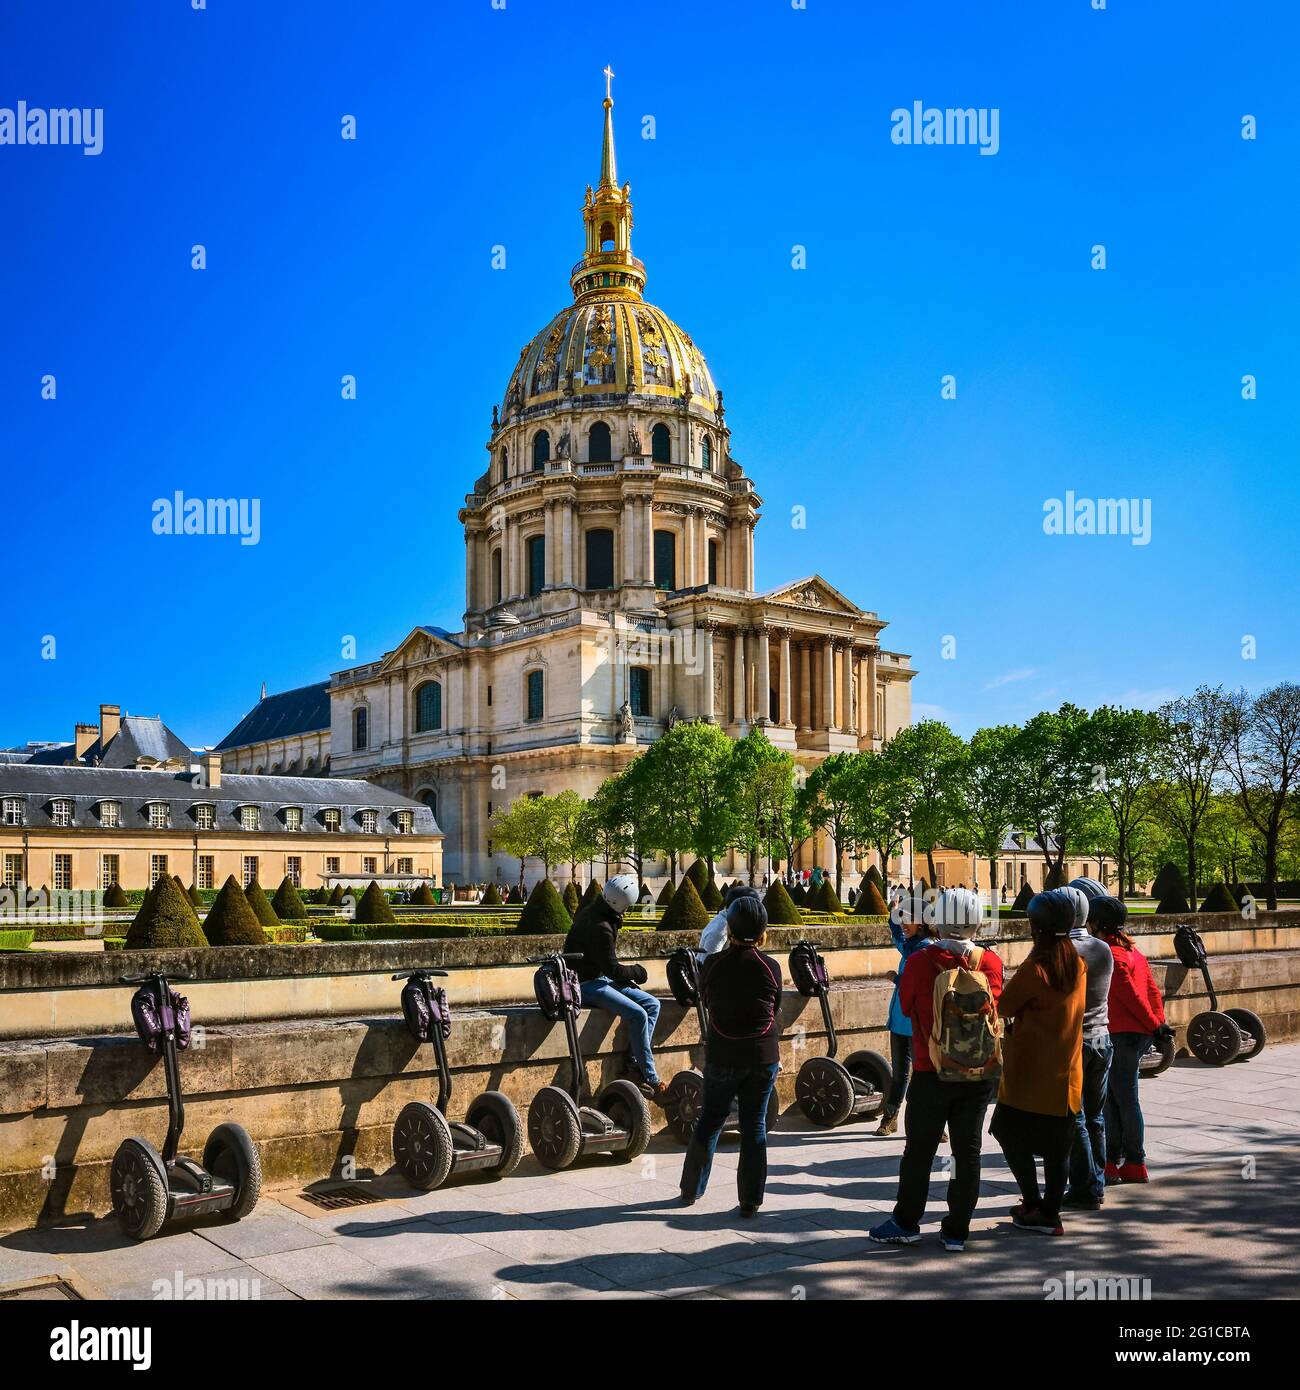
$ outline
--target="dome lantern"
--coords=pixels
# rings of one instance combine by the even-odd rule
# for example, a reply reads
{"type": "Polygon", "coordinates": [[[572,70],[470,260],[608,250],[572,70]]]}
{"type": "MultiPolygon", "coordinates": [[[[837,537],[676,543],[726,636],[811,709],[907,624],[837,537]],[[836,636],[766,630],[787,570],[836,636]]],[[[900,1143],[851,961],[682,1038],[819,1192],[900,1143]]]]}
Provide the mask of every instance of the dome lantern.
{"type": "Polygon", "coordinates": [[[645,267],[631,253],[631,233],[633,216],[629,184],[618,185],[613,125],[612,70],[608,65],[604,70],[606,89],[600,180],[595,191],[588,184],[583,208],[585,253],[571,273],[571,285],[577,302],[582,303],[598,295],[640,299],[645,282],[645,267]]]}

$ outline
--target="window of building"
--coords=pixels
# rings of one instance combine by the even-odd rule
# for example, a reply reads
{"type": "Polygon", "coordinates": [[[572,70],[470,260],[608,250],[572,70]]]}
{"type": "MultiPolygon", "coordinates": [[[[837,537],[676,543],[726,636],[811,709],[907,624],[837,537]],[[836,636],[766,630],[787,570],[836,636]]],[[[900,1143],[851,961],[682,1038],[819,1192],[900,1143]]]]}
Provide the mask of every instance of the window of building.
{"type": "Polygon", "coordinates": [[[528,579],[528,596],[538,596],[545,586],[545,539],[543,535],[529,537],[526,543],[526,559],[528,579]]]}
{"type": "Polygon", "coordinates": [[[542,430],[533,438],[532,465],[534,471],[542,471],[550,457],[550,441],[548,431],[542,430]]]}
{"type": "Polygon", "coordinates": [[[701,440],[701,467],[706,470],[712,470],[712,445],[710,435],[704,434],[701,440]]]}
{"type": "Polygon", "coordinates": [[[340,872],[340,858],[337,856],[326,856],[324,862],[325,874],[328,876],[337,876],[340,872]]]}
{"type": "Polygon", "coordinates": [[[20,853],[5,853],[3,861],[3,882],[5,887],[14,888],[23,878],[23,859],[20,853]]]}
{"type": "Polygon", "coordinates": [[[501,603],[503,599],[502,560],[502,551],[499,547],[492,550],[491,558],[492,603],[497,604],[501,603]]]}
{"type": "Polygon", "coordinates": [[[65,853],[57,853],[52,856],[52,885],[55,890],[70,890],[72,886],[72,855],[65,853]]]}
{"type": "Polygon", "coordinates": [[[717,540],[710,539],[707,544],[707,559],[708,573],[707,582],[711,585],[719,584],[718,569],[719,548],[717,540]]]}
{"type": "Polygon", "coordinates": [[[526,718],[530,721],[537,721],[542,719],[544,714],[544,673],[540,670],[535,670],[527,673],[526,680],[526,718]]]}
{"type": "Polygon", "coordinates": [[[302,861],[300,856],[286,856],[285,872],[291,883],[296,888],[300,888],[302,884],[302,861]]]}
{"type": "Polygon", "coordinates": [[[148,810],[150,828],[155,829],[169,829],[171,824],[170,804],[163,802],[149,803],[148,810]]]}
{"type": "Polygon", "coordinates": [[[242,886],[246,889],[254,882],[258,880],[258,858],[254,856],[244,856],[242,860],[242,886]]]}
{"type": "Polygon", "coordinates": [[[341,824],[340,811],[336,808],[326,808],[322,813],[322,822],[326,832],[339,832],[341,824]]]}
{"type": "Polygon", "coordinates": [[[585,532],[586,588],[592,590],[612,588],[614,583],[613,563],[614,553],[614,534],[611,529],[597,528],[585,532]]]}
{"type": "Polygon", "coordinates": [[[360,826],[363,833],[373,834],[378,832],[378,813],[374,810],[369,809],[360,811],[360,826]]]}
{"type": "Polygon", "coordinates": [[[595,463],[612,461],[612,444],[610,426],[603,422],[597,422],[591,426],[588,435],[588,461],[595,463]]]}
{"type": "Polygon", "coordinates": [[[442,726],[442,689],[439,681],[429,681],[419,686],[415,692],[416,720],[416,733],[439,730],[442,726]]]}
{"type": "Polygon", "coordinates": [[[161,877],[168,873],[168,856],[164,854],[151,854],[150,859],[149,887],[154,887],[161,877]]]}
{"type": "Polygon", "coordinates": [[[215,825],[215,809],[213,805],[204,803],[194,806],[194,815],[196,827],[201,830],[212,830],[215,825]]]}
{"type": "Polygon", "coordinates": [[[376,856],[363,856],[362,863],[363,874],[374,875],[378,872],[378,861],[376,856]]]}
{"type": "Polygon", "coordinates": [[[115,884],[120,884],[120,857],[116,854],[101,854],[100,859],[99,886],[101,890],[106,890],[115,884]]]}
{"type": "Polygon", "coordinates": [[[101,827],[109,829],[115,829],[120,827],[121,821],[121,808],[120,803],[113,801],[106,801],[99,804],[99,816],[101,827]]]}
{"type": "Polygon", "coordinates": [[[668,426],[661,423],[654,426],[651,434],[652,460],[656,463],[671,463],[671,436],[668,426]]]}
{"type": "Polygon", "coordinates": [[[365,750],[368,745],[368,710],[364,707],[359,707],[353,711],[353,744],[354,750],[365,750]]]}
{"type": "Polygon", "coordinates": [[[651,671],[644,667],[632,667],[629,671],[629,702],[632,714],[637,717],[649,717],[651,713],[651,671]]]}
{"type": "Polygon", "coordinates": [[[671,590],[676,588],[676,535],[673,531],[655,530],[653,539],[654,581],[657,589],[671,590]]]}
{"type": "Polygon", "coordinates": [[[507,478],[509,471],[509,460],[508,449],[503,447],[499,453],[500,475],[502,479],[507,478]]]}
{"type": "Polygon", "coordinates": [[[260,808],[255,806],[244,806],[239,809],[239,816],[241,828],[246,831],[259,831],[261,827],[261,815],[260,808]]]}
{"type": "Polygon", "coordinates": [[[396,870],[399,875],[412,875],[414,871],[413,868],[413,859],[409,857],[399,857],[396,862],[396,870]]]}
{"type": "Polygon", "coordinates": [[[210,854],[201,854],[197,857],[196,880],[198,889],[210,889],[214,887],[215,873],[215,863],[214,856],[210,854]]]}
{"type": "Polygon", "coordinates": [[[58,798],[51,803],[51,823],[57,827],[68,827],[73,824],[74,814],[74,802],[67,798],[58,798]]]}
{"type": "Polygon", "coordinates": [[[12,797],[5,797],[0,808],[0,818],[6,826],[20,826],[24,824],[24,802],[22,798],[12,797]]]}
{"type": "Polygon", "coordinates": [[[425,805],[429,808],[436,822],[438,798],[436,790],[428,790],[422,795],[421,799],[425,805]]]}
{"type": "Polygon", "coordinates": [[[284,812],[284,822],[286,830],[299,832],[302,828],[302,809],[298,807],[285,807],[284,812]]]}
{"type": "Polygon", "coordinates": [[[413,812],[405,810],[399,810],[394,817],[397,834],[411,834],[413,830],[413,812]]]}

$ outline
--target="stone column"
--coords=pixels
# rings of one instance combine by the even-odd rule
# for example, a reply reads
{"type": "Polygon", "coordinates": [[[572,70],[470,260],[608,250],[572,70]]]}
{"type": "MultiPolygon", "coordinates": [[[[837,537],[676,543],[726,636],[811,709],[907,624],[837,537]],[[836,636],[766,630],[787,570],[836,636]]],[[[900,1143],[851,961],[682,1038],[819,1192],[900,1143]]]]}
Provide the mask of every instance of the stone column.
{"type": "Polygon", "coordinates": [[[685,516],[683,553],[681,558],[682,568],[682,586],[688,588],[695,586],[699,581],[696,570],[696,536],[698,524],[697,509],[691,508],[685,516]]]}
{"type": "Polygon", "coordinates": [[[799,704],[800,708],[800,732],[811,732],[813,717],[813,688],[811,674],[811,650],[810,645],[807,641],[799,643],[801,671],[799,704]]]}
{"type": "Polygon", "coordinates": [[[780,683],[778,713],[780,726],[789,728],[792,724],[791,644],[789,629],[781,631],[779,659],[780,663],[780,683]]]}
{"type": "Polygon", "coordinates": [[[853,707],[853,650],[850,643],[845,643],[842,652],[842,716],[839,724],[845,733],[853,733],[855,729],[855,719],[853,707]]]}
{"type": "Polygon", "coordinates": [[[738,626],[733,633],[733,685],[732,706],[733,722],[738,724],[745,721],[746,689],[745,656],[745,630],[738,626]]]}
{"type": "Polygon", "coordinates": [[[702,683],[698,705],[699,718],[711,723],[715,718],[714,701],[714,635],[715,625],[711,623],[703,623],[698,626],[696,641],[701,668],[700,679],[702,683]]]}
{"type": "Polygon", "coordinates": [[[555,583],[556,569],[555,519],[556,515],[554,502],[545,502],[543,510],[543,521],[544,565],[543,583],[545,588],[553,587],[555,583]]]}
{"type": "Polygon", "coordinates": [[[561,514],[561,529],[560,582],[566,585],[574,585],[574,564],[575,528],[574,505],[571,498],[562,503],[561,514]]]}
{"type": "Polygon", "coordinates": [[[708,524],[707,515],[701,507],[695,510],[695,585],[703,585],[708,583],[708,524]]]}
{"type": "Polygon", "coordinates": [[[883,736],[883,730],[877,727],[877,706],[878,702],[877,685],[877,654],[873,648],[868,654],[866,663],[867,669],[866,686],[863,699],[865,706],[865,729],[875,746],[883,736]]]}
{"type": "Polygon", "coordinates": [[[755,701],[756,711],[756,718],[764,724],[769,723],[771,718],[771,659],[769,630],[765,627],[759,627],[756,632],[758,646],[755,679],[756,693],[755,701]]]}
{"type": "Polygon", "coordinates": [[[644,581],[648,584],[654,583],[653,541],[653,506],[650,498],[644,498],[642,502],[643,531],[642,540],[642,554],[641,558],[644,581]]]}
{"type": "Polygon", "coordinates": [[[518,523],[508,519],[506,523],[506,530],[508,553],[508,578],[507,595],[512,598],[518,597],[522,591],[522,584],[519,529],[518,523]]]}
{"type": "Polygon", "coordinates": [[[835,693],[834,670],[834,644],[832,639],[828,637],[823,640],[822,649],[822,726],[829,731],[837,729],[834,704],[835,693]]]}

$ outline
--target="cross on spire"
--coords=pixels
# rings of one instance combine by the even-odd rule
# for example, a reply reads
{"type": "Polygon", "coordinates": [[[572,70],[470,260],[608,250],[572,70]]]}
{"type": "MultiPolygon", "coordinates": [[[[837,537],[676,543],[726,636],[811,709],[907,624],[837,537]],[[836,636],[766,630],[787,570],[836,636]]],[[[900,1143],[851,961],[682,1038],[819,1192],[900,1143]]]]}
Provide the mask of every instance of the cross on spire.
{"type": "Polygon", "coordinates": [[[612,97],[611,84],[615,74],[611,66],[607,64],[603,70],[603,74],[606,79],[606,101],[612,101],[612,97]]]}

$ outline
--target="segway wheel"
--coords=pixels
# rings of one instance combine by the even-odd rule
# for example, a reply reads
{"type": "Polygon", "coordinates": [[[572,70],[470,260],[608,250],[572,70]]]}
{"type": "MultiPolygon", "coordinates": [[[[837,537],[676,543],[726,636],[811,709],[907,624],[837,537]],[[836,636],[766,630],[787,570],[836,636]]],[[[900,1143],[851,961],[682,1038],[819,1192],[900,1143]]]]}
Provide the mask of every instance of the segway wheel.
{"type": "Polygon", "coordinates": [[[500,1177],[513,1172],[522,1158],[524,1139],[522,1122],[515,1106],[503,1092],[489,1091],[476,1098],[467,1116],[467,1122],[482,1133],[487,1140],[501,1146],[502,1158],[493,1168],[484,1170],[489,1176],[500,1177]]]}
{"type": "Polygon", "coordinates": [[[851,1076],[841,1064],[831,1058],[811,1058],[802,1065],[796,1077],[796,1099],[806,1118],[816,1125],[829,1128],[843,1123],[851,1113],[855,1094],[851,1076]]]}
{"type": "Polygon", "coordinates": [[[844,1066],[852,1078],[867,1085],[874,1094],[871,1104],[860,1113],[861,1119],[874,1118],[884,1109],[892,1083],[892,1070],[888,1061],[883,1055],[869,1050],[862,1050],[851,1054],[845,1059],[844,1066]]]}
{"type": "Polygon", "coordinates": [[[400,1113],[393,1131],[393,1147],[394,1161],[405,1179],[414,1187],[426,1191],[434,1190],[443,1183],[451,1170],[454,1148],[450,1127],[440,1110],[426,1102],[410,1102],[400,1113]]]}
{"type": "Polygon", "coordinates": [[[1236,1022],[1224,1012],[1209,1010],[1196,1015],[1188,1025],[1187,1040],[1189,1048],[1197,1059],[1210,1065],[1223,1066],[1232,1062],[1242,1052],[1243,1042],[1242,1033],[1236,1022]]]}
{"type": "Polygon", "coordinates": [[[630,1138],[627,1147],[619,1154],[625,1161],[633,1159],[645,1152],[651,1136],[651,1119],[649,1107],[645,1097],[634,1083],[626,1079],[618,1079],[606,1086],[596,1098],[595,1108],[608,1116],[615,1124],[629,1132],[630,1138]]]}
{"type": "Polygon", "coordinates": [[[159,1231],[166,1217],[168,1193],[161,1167],[161,1161],[147,1143],[128,1137],[119,1147],[111,1164],[110,1183],[112,1207],[124,1234],[139,1241],[149,1239],[159,1231]]]}
{"type": "Polygon", "coordinates": [[[1175,1058],[1176,1046],[1173,1038],[1163,1037],[1154,1042],[1139,1061],[1139,1077],[1151,1077],[1158,1076],[1170,1067],[1175,1058]]]}
{"type": "Polygon", "coordinates": [[[1257,1014],[1247,1009],[1232,1008],[1224,1011],[1238,1026],[1243,1035],[1243,1050],[1238,1057],[1237,1061],[1247,1061],[1258,1055],[1265,1047],[1267,1036],[1263,1022],[1257,1014]]]}
{"type": "Polygon", "coordinates": [[[258,1203],[262,1182],[262,1172],[258,1150],[245,1129],[236,1123],[218,1125],[209,1136],[203,1152],[202,1165],[212,1174],[232,1184],[235,1189],[235,1197],[231,1206],[221,1213],[224,1219],[231,1222],[240,1220],[250,1214],[258,1203]]]}
{"type": "Polygon", "coordinates": [[[663,1106],[668,1129],[673,1138],[679,1143],[685,1145],[689,1143],[701,1109],[703,1090],[703,1079],[701,1073],[692,1068],[677,1073],[669,1083],[664,1096],[663,1106]]]}
{"type": "Polygon", "coordinates": [[[581,1121],[577,1106],[567,1091],[555,1086],[546,1086],[538,1092],[530,1105],[528,1117],[528,1135],[530,1147],[544,1167],[557,1171],[570,1167],[580,1153],[582,1136],[581,1121]]]}

